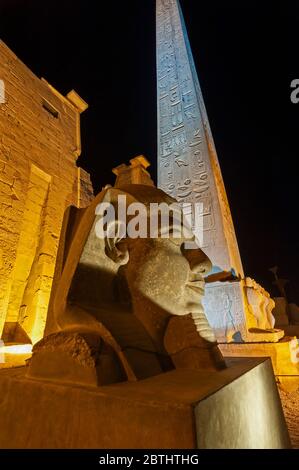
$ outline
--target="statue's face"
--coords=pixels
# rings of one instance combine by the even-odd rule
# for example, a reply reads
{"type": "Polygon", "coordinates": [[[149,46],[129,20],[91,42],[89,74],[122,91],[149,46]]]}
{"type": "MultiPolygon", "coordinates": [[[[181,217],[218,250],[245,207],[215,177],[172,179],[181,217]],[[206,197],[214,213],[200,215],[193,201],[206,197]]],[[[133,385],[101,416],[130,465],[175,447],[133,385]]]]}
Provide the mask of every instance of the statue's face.
{"type": "MultiPolygon", "coordinates": [[[[85,297],[95,305],[101,302],[109,303],[108,289],[111,289],[111,301],[115,302],[119,299],[131,299],[133,309],[136,314],[143,312],[145,317],[150,312],[159,314],[163,313],[175,315],[187,315],[191,313],[201,313],[203,309],[201,302],[204,292],[204,278],[211,269],[211,264],[208,258],[196,244],[191,231],[186,230],[185,224],[181,221],[184,230],[177,232],[176,224],[181,218],[174,217],[169,219],[170,227],[169,233],[165,233],[165,226],[157,227],[158,235],[154,238],[139,238],[119,237],[117,232],[110,230],[120,221],[112,222],[107,234],[115,233],[113,237],[107,237],[102,241],[96,237],[95,230],[92,230],[83,250],[80,262],[81,266],[93,266],[92,276],[80,276],[88,280],[88,285],[84,284],[85,297]],[[110,280],[116,278],[117,291],[108,287],[114,285],[110,280]],[[103,270],[103,276],[98,275],[103,270]],[[90,278],[95,279],[92,284],[90,278]],[[127,295],[127,287],[130,295],[127,295]]],[[[144,191],[149,191],[148,200],[161,202],[171,205],[174,201],[157,189],[145,187],[144,191]],[[153,199],[158,195],[160,199],[153,199]]],[[[73,290],[77,296],[79,286],[84,281],[80,278],[73,290]]],[[[151,217],[150,211],[146,213],[151,217]]],[[[139,186],[134,191],[138,192],[139,186]]]]}
{"type": "Polygon", "coordinates": [[[160,238],[131,240],[129,244],[129,260],[125,268],[125,274],[135,308],[142,308],[142,303],[149,301],[166,312],[175,315],[185,315],[190,313],[202,311],[202,307],[200,302],[204,292],[204,276],[211,270],[211,263],[201,249],[185,249],[184,244],[187,240],[183,238],[170,238],[166,239],[160,238]]]}

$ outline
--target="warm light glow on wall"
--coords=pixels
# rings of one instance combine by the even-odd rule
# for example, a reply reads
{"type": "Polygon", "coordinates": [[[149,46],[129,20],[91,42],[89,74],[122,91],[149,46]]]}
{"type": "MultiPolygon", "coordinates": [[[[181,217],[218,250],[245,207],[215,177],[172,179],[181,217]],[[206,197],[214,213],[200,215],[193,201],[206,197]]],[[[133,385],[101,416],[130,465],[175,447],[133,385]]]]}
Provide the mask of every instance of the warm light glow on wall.
{"type": "Polygon", "coordinates": [[[14,345],[9,345],[0,347],[0,354],[30,354],[32,351],[32,344],[16,344],[14,345]]]}
{"type": "Polygon", "coordinates": [[[86,207],[93,198],[92,186],[88,174],[76,165],[76,161],[81,152],[80,135],[80,115],[88,106],[73,89],[66,98],[45,81],[34,76],[4,43],[0,41],[0,136],[0,216],[2,224],[0,234],[0,338],[7,344],[22,344],[35,343],[43,337],[47,316],[59,240],[65,209],[69,206],[86,207]]]}

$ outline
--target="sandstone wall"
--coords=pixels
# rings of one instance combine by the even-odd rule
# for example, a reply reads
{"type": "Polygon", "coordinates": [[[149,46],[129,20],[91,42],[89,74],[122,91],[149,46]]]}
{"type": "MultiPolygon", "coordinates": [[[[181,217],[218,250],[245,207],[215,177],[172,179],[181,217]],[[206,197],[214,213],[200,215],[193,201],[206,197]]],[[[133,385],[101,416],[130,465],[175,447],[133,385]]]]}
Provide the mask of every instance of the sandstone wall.
{"type": "Polygon", "coordinates": [[[72,204],[78,207],[83,207],[88,204],[93,196],[92,189],[88,173],[76,166],[76,161],[81,152],[80,137],[80,113],[83,109],[75,102],[61,95],[45,81],[38,78],[0,40],[0,78],[2,85],[2,93],[0,107],[0,334],[7,341],[37,341],[43,336],[58,244],[63,216],[66,207],[72,204]]]}

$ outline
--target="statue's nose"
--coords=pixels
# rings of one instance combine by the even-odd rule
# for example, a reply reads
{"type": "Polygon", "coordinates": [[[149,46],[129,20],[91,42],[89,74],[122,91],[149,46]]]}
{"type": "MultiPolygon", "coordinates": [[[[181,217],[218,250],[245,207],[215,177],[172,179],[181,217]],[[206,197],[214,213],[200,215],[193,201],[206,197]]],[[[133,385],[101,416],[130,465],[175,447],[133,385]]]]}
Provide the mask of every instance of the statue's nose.
{"type": "Polygon", "coordinates": [[[204,276],[205,276],[209,273],[212,268],[212,264],[211,262],[205,253],[200,249],[186,249],[183,245],[182,247],[182,252],[184,256],[188,261],[190,266],[191,271],[194,273],[198,273],[204,276]]]}

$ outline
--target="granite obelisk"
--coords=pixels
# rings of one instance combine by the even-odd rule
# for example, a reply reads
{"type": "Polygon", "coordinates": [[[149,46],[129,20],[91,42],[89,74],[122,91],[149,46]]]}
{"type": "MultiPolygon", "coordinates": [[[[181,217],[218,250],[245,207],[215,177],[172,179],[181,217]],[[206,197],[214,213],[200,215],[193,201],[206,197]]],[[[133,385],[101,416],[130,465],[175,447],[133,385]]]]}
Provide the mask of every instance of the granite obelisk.
{"type": "Polygon", "coordinates": [[[243,276],[243,270],[231,215],[214,144],[204,103],[180,6],[176,0],[157,0],[157,77],[158,99],[158,186],[179,201],[192,203],[203,202],[203,249],[212,261],[214,272],[232,271],[237,276],[243,276]]]}
{"type": "Polygon", "coordinates": [[[243,269],[228,201],[194,62],[181,9],[178,0],[156,0],[157,99],[158,133],[158,186],[180,202],[188,203],[193,206],[198,202],[202,202],[203,225],[202,248],[213,263],[212,277],[214,282],[207,284],[204,303],[207,316],[216,333],[218,340],[225,342],[236,341],[276,341],[284,335],[283,331],[273,329],[274,319],[272,312],[274,303],[267,292],[252,279],[244,277],[243,269]]]}

